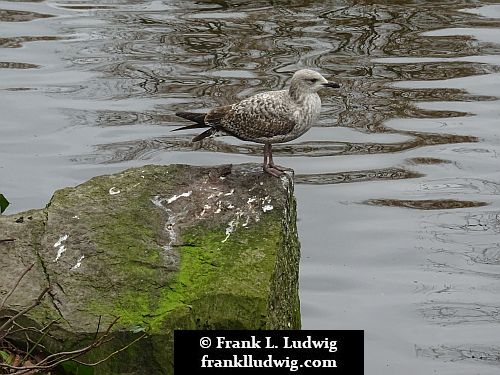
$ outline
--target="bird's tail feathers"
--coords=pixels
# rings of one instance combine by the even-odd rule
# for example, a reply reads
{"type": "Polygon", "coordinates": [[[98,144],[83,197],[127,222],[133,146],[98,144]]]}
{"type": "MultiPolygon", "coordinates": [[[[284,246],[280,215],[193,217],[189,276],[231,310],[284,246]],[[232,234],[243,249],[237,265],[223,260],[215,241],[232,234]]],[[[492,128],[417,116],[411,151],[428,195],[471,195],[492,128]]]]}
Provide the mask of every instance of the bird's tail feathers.
{"type": "Polygon", "coordinates": [[[214,128],[211,128],[207,130],[196,136],[192,139],[192,142],[195,142],[200,141],[205,138],[209,137],[218,131],[214,128]]]}
{"type": "Polygon", "coordinates": [[[191,121],[196,122],[193,124],[174,129],[172,131],[184,130],[204,128],[210,127],[206,130],[192,139],[192,142],[196,142],[208,137],[209,137],[218,131],[209,125],[208,126],[205,122],[206,113],[182,112],[177,112],[176,115],[177,116],[184,118],[191,121]]]}
{"type": "Polygon", "coordinates": [[[208,125],[194,124],[190,125],[189,125],[173,129],[170,131],[175,131],[186,130],[195,129],[204,128],[208,127],[208,125]]]}
{"type": "Polygon", "coordinates": [[[182,112],[177,112],[176,115],[177,116],[184,118],[191,121],[195,122],[195,124],[193,124],[177,128],[172,130],[172,131],[176,131],[193,129],[204,128],[209,127],[207,126],[209,125],[205,124],[205,119],[206,113],[183,112],[182,112]]]}
{"type": "Polygon", "coordinates": [[[184,112],[177,112],[175,115],[186,119],[194,122],[200,125],[205,125],[205,119],[206,113],[185,112],[184,112]]]}

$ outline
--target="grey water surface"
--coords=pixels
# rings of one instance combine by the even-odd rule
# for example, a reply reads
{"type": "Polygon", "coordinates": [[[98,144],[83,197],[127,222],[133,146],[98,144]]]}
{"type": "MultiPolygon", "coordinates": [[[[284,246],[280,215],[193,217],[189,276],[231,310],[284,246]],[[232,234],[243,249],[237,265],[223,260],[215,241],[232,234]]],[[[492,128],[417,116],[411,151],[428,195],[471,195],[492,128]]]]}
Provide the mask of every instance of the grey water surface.
{"type": "Polygon", "coordinates": [[[221,137],[197,146],[190,144],[191,132],[171,133],[171,129],[184,123],[173,115],[176,110],[196,110],[227,104],[260,91],[284,88],[295,70],[308,66],[341,83],[343,89],[322,92],[323,110],[319,123],[301,139],[274,148],[278,163],[295,168],[302,259],[300,279],[303,329],[365,329],[365,366],[367,374],[411,374],[500,374],[500,1],[307,1],[137,0],[77,1],[0,1],[0,190],[11,202],[7,214],[44,206],[57,188],[75,185],[95,176],[149,163],[179,163],[205,165],[262,161],[262,147],[221,137]]]}

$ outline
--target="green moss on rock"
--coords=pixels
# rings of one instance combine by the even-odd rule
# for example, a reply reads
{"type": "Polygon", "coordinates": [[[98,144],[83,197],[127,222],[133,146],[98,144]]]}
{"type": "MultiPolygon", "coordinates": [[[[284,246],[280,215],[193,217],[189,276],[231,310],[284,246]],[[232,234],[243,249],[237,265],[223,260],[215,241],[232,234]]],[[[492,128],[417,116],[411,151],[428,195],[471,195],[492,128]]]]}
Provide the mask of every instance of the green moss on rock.
{"type": "MultiPolygon", "coordinates": [[[[95,369],[95,374],[145,373],[166,374],[172,371],[173,329],[300,329],[300,312],[298,294],[299,243],[297,238],[295,203],[293,196],[293,184],[287,178],[277,179],[264,175],[257,166],[245,166],[207,168],[184,166],[147,166],[128,170],[114,175],[97,177],[79,186],[58,191],[44,210],[35,213],[37,224],[16,229],[16,235],[30,237],[12,249],[17,253],[28,251],[39,265],[38,283],[50,283],[55,290],[45,308],[47,317],[57,315],[62,319],[54,331],[58,339],[50,344],[53,349],[71,350],[93,337],[100,315],[104,326],[116,316],[120,317],[115,333],[117,339],[87,356],[88,361],[97,360],[119,348],[137,336],[137,331],[148,331],[148,337],[95,369]],[[25,236],[19,230],[29,228],[25,236]]],[[[14,218],[0,216],[0,229],[14,218]]],[[[35,321],[44,325],[45,320],[38,311],[35,321]]],[[[0,244],[0,257],[4,249],[0,244]]]]}

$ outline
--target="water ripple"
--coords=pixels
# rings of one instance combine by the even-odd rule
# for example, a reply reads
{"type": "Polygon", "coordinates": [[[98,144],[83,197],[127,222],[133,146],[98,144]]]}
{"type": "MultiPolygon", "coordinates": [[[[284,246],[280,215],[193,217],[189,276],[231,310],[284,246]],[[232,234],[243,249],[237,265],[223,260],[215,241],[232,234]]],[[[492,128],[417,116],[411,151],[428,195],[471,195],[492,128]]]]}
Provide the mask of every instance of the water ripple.
{"type": "Polygon", "coordinates": [[[104,2],[60,0],[56,3],[39,1],[4,1],[0,11],[2,64],[2,148],[2,187],[17,207],[42,206],[54,189],[84,181],[91,176],[146,162],[208,164],[262,160],[262,146],[218,137],[193,145],[187,133],[166,133],[181,123],[173,114],[180,110],[200,110],[231,103],[261,91],[286,88],[294,70],[310,67],[343,84],[339,91],[321,93],[323,108],[317,127],[293,143],[273,146],[275,155],[283,157],[301,173],[296,175],[299,223],[304,256],[301,273],[304,327],[327,329],[333,320],[338,327],[364,327],[372,333],[370,367],[375,375],[388,372],[457,373],[444,362],[467,361],[473,373],[485,373],[482,363],[497,365],[495,340],[500,308],[495,304],[500,276],[498,156],[500,152],[497,121],[500,80],[499,6],[482,1],[371,1],[256,0],[143,1],[125,0],[104,2]],[[432,358],[438,361],[417,361],[409,343],[433,342],[437,337],[446,337],[446,345],[417,346],[417,358],[432,358]]]}
{"type": "Polygon", "coordinates": [[[430,302],[422,305],[419,309],[420,312],[424,318],[435,324],[448,325],[478,323],[496,323],[500,322],[500,306],[481,304],[477,303],[449,302],[430,302]]]}
{"type": "Polygon", "coordinates": [[[477,201],[467,201],[447,199],[427,200],[411,200],[389,199],[371,199],[364,202],[365,204],[379,206],[399,207],[426,210],[435,210],[450,209],[474,207],[479,207],[487,205],[489,203],[477,201]]]}
{"type": "Polygon", "coordinates": [[[35,12],[27,11],[16,10],[6,9],[0,9],[0,22],[27,22],[43,18],[53,17],[53,15],[47,14],[43,14],[35,12]]]}
{"type": "Polygon", "coordinates": [[[419,173],[410,171],[400,168],[385,168],[387,169],[373,170],[355,171],[331,173],[311,174],[296,174],[294,177],[294,182],[298,184],[303,184],[318,185],[331,184],[348,183],[383,180],[394,180],[423,177],[423,175],[419,173]]]}
{"type": "Polygon", "coordinates": [[[500,347],[494,346],[478,345],[476,344],[468,345],[463,344],[459,346],[442,345],[438,346],[424,347],[416,346],[416,357],[436,359],[447,362],[480,362],[489,364],[495,366],[499,366],[500,362],[500,358],[498,354],[500,347]]]}

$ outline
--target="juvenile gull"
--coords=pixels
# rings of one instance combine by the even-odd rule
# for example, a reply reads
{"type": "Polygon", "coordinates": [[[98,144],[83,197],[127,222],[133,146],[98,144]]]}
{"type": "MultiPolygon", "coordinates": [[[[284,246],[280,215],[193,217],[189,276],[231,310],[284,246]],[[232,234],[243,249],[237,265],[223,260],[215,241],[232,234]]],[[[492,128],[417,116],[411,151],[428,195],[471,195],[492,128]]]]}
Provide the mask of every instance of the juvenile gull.
{"type": "Polygon", "coordinates": [[[234,104],[215,108],[205,113],[177,112],[176,115],[196,123],[173,130],[180,130],[202,128],[209,128],[192,139],[193,143],[218,133],[230,135],[242,140],[255,142],[264,144],[264,157],[263,170],[276,177],[280,177],[284,172],[291,169],[274,164],[272,154],[272,144],[287,142],[299,137],[309,130],[318,117],[321,109],[321,100],[317,93],[322,87],[340,88],[337,83],[329,82],[320,74],[312,70],[302,69],[294,73],[289,89],[264,92],[250,97],[234,104]]]}

